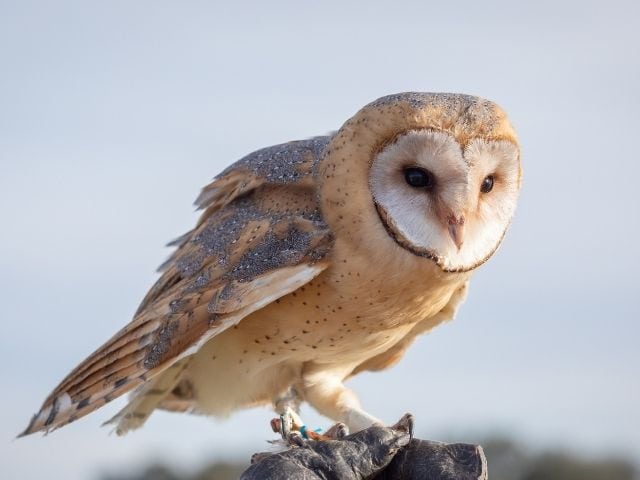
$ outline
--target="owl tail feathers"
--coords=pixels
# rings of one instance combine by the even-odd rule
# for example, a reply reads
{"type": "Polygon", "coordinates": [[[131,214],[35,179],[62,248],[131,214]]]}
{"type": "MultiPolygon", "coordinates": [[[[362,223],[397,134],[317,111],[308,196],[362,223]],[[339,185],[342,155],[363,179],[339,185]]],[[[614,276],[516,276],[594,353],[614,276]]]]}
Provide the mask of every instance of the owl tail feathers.
{"type": "Polygon", "coordinates": [[[113,430],[118,436],[122,436],[130,432],[143,426],[146,421],[165,398],[176,386],[180,382],[182,374],[189,362],[189,357],[175,363],[162,373],[133,392],[131,400],[126,406],[110,419],[101,426],[114,426],[113,430]]]}
{"type": "Polygon", "coordinates": [[[40,431],[46,434],[75,421],[101,407],[107,403],[130,390],[143,384],[146,380],[144,374],[136,377],[117,380],[112,384],[105,387],[98,385],[90,389],[85,389],[83,394],[75,397],[67,391],[55,390],[44,403],[39,412],[34,415],[25,430],[16,437],[20,438],[40,431]]]}
{"type": "Polygon", "coordinates": [[[55,397],[52,402],[47,405],[47,403],[32,417],[26,429],[16,436],[17,439],[38,431],[42,431],[46,434],[62,425],[58,423],[61,419],[65,419],[67,424],[70,420],[66,420],[71,416],[70,412],[75,410],[76,406],[72,402],[71,397],[65,393],[55,397]]]}

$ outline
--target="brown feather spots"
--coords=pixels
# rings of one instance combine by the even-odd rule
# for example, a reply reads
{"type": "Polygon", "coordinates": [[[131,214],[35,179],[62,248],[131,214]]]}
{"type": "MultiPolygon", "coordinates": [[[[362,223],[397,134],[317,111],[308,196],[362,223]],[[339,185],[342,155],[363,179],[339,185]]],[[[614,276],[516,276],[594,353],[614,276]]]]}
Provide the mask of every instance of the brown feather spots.
{"type": "Polygon", "coordinates": [[[158,396],[163,395],[167,392],[166,391],[165,389],[155,388],[151,388],[153,389],[146,390],[144,393],[145,396],[158,396]]]}
{"type": "Polygon", "coordinates": [[[84,408],[89,405],[90,401],[90,397],[86,397],[81,400],[80,400],[76,406],[76,410],[80,410],[84,408]]]}
{"type": "Polygon", "coordinates": [[[128,383],[129,379],[128,377],[124,377],[115,381],[114,385],[114,389],[116,389],[128,383]]]}
{"type": "Polygon", "coordinates": [[[169,304],[169,309],[171,314],[177,314],[184,306],[186,302],[182,299],[175,299],[177,300],[172,300],[169,304]]]}
{"type": "Polygon", "coordinates": [[[44,423],[45,428],[51,425],[52,425],[59,411],[60,407],[60,401],[58,397],[56,397],[53,402],[50,413],[44,423]]]}

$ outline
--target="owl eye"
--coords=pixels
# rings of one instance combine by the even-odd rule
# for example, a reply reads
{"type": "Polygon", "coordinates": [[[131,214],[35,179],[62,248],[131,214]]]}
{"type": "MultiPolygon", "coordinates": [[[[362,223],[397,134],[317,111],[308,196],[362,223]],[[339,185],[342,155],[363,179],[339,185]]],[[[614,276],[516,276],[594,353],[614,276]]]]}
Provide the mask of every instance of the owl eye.
{"type": "Polygon", "coordinates": [[[435,186],[435,176],[429,171],[425,169],[417,167],[406,167],[404,171],[405,180],[407,184],[413,187],[420,188],[425,188],[429,190],[435,186]]]}
{"type": "Polygon", "coordinates": [[[482,193],[486,193],[490,192],[493,188],[494,184],[494,179],[493,175],[487,175],[489,176],[485,177],[481,185],[480,189],[482,193]]]}

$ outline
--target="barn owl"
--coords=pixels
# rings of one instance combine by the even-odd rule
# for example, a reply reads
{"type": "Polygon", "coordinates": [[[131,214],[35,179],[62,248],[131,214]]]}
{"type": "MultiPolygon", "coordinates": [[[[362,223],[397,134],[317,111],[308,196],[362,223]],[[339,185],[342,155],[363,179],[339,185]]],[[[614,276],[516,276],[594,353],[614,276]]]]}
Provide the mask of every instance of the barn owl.
{"type": "Polygon", "coordinates": [[[303,400],[324,415],[357,432],[381,421],[362,409],[356,396],[343,383],[360,372],[384,370],[397,362],[417,336],[452,318],[466,294],[469,278],[498,249],[513,216],[521,181],[520,155],[516,135],[504,112],[493,102],[468,95],[433,93],[404,93],[386,96],[364,106],[334,134],[263,148],[234,163],[204,188],[195,203],[203,210],[195,228],[172,243],[177,248],[161,268],[162,275],[146,295],[131,322],[74,369],[49,396],[22,434],[54,430],[87,414],[131,390],[130,402],[111,421],[119,435],[141,426],[156,408],[222,417],[238,409],[271,404],[278,413],[295,411],[303,400]]]}

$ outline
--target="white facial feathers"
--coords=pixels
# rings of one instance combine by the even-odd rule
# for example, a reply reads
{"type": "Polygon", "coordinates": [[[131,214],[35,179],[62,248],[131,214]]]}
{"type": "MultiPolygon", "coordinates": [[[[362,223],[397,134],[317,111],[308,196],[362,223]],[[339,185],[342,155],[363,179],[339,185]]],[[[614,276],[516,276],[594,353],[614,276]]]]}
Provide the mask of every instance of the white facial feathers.
{"type": "Polygon", "coordinates": [[[415,130],[402,135],[380,152],[373,160],[370,175],[370,186],[373,198],[384,226],[398,244],[415,254],[431,258],[445,271],[466,271],[474,268],[488,259],[498,246],[514,212],[520,182],[519,155],[517,146],[510,142],[474,138],[463,150],[458,142],[448,133],[430,130],[415,130]],[[417,169],[428,174],[434,183],[428,187],[412,186],[406,177],[407,169],[417,169]],[[483,193],[481,188],[486,178],[491,190],[483,193]]]}
{"type": "Polygon", "coordinates": [[[468,167],[462,157],[460,146],[452,137],[444,133],[427,130],[410,132],[400,137],[392,144],[386,147],[373,161],[370,176],[370,186],[376,205],[384,209],[387,225],[398,241],[407,243],[432,255],[437,255],[433,247],[440,244],[442,235],[448,236],[446,228],[432,220],[438,215],[439,203],[436,197],[407,184],[405,177],[405,169],[412,167],[424,168],[433,174],[437,184],[448,178],[452,185],[444,194],[449,204],[461,204],[460,198],[466,198],[466,183],[460,180],[465,178],[468,167]]]}

